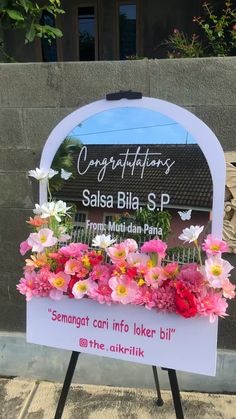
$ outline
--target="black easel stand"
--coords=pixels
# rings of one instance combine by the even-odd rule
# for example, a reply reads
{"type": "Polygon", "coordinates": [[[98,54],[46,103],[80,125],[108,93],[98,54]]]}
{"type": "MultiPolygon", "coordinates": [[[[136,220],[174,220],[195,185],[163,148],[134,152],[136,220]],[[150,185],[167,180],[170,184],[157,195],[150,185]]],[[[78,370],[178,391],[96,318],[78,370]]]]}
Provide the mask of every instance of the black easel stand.
{"type": "MultiPolygon", "coordinates": [[[[74,373],[80,352],[73,351],[70,360],[68,367],[63,385],[54,419],[61,419],[64,409],[69,390],[74,373]]],[[[175,370],[166,368],[161,368],[168,372],[169,379],[176,416],[177,419],[184,419],[180,395],[177,378],[175,370]]],[[[157,406],[163,406],[164,402],[161,396],[161,392],[160,387],[156,366],[152,366],[154,378],[157,394],[157,400],[156,402],[157,406]]]]}
{"type": "Polygon", "coordinates": [[[61,419],[63,414],[64,408],[68,393],[71,383],[73,377],[77,362],[80,352],[77,352],[73,351],[70,360],[68,367],[63,385],[62,391],[61,392],[60,397],[54,419],[61,419]]]}

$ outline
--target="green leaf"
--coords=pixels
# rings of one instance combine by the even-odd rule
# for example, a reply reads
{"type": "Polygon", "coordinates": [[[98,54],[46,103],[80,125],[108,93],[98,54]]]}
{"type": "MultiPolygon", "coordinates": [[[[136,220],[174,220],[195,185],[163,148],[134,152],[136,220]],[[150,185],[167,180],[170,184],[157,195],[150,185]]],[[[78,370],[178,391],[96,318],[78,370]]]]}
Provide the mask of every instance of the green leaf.
{"type": "Polygon", "coordinates": [[[19,11],[10,9],[7,9],[6,12],[11,19],[18,21],[24,21],[24,17],[23,16],[19,11]]]}
{"type": "Polygon", "coordinates": [[[32,24],[28,30],[27,31],[25,36],[26,42],[32,42],[34,39],[36,35],[36,33],[34,25],[32,24]]]}
{"type": "Polygon", "coordinates": [[[63,36],[63,34],[61,30],[57,28],[51,27],[50,31],[57,37],[59,38],[63,36]]]}
{"type": "Polygon", "coordinates": [[[19,4],[23,7],[26,13],[28,12],[29,8],[29,2],[26,0],[18,0],[19,4]]]}

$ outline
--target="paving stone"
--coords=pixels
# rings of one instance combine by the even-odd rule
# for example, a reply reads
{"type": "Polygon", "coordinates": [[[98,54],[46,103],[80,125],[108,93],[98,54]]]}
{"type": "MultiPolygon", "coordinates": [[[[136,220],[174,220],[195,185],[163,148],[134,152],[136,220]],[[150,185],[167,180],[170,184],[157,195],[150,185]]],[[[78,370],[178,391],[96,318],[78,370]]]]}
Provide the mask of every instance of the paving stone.
{"type": "Polygon", "coordinates": [[[26,399],[29,395],[34,384],[34,381],[19,380],[7,379],[0,379],[0,401],[1,399],[0,408],[0,418],[5,419],[16,419],[22,410],[26,399]]]}

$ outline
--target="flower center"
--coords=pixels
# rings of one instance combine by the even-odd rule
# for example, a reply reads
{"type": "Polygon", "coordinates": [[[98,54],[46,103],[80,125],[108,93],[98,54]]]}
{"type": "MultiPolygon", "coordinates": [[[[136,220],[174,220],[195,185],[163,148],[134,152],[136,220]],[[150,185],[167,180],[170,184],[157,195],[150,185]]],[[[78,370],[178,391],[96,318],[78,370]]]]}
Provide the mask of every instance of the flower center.
{"type": "Polygon", "coordinates": [[[140,278],[138,282],[138,286],[140,287],[145,284],[145,282],[143,278],[140,278]]]}
{"type": "Polygon", "coordinates": [[[120,258],[126,255],[125,252],[125,250],[121,249],[123,250],[119,250],[115,252],[115,257],[120,258]]]}
{"type": "Polygon", "coordinates": [[[62,277],[58,277],[53,280],[53,285],[58,288],[60,288],[64,286],[65,285],[65,281],[62,277]]]}
{"type": "Polygon", "coordinates": [[[117,289],[117,294],[120,296],[126,296],[127,294],[127,287],[123,285],[119,284],[121,285],[118,285],[116,291],[117,289]]]}
{"type": "Polygon", "coordinates": [[[219,245],[215,245],[217,244],[213,245],[209,248],[211,248],[211,250],[215,250],[216,251],[220,250],[220,249],[219,245]]]}
{"type": "Polygon", "coordinates": [[[211,270],[211,271],[214,276],[218,276],[222,273],[222,269],[221,266],[217,265],[214,265],[211,270]]]}
{"type": "Polygon", "coordinates": [[[47,239],[47,236],[46,235],[42,235],[40,238],[40,242],[43,243],[45,243],[47,239]]]}
{"type": "Polygon", "coordinates": [[[80,282],[77,286],[77,290],[80,292],[85,293],[87,290],[87,285],[83,283],[84,284],[80,284],[80,282]]]}

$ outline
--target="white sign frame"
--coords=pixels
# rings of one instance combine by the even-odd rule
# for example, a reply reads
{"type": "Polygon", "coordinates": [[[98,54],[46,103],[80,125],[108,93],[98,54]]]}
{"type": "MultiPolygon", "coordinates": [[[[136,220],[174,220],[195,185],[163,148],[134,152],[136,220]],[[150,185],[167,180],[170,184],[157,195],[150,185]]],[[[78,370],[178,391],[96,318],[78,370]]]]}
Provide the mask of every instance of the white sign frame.
{"type": "MultiPolygon", "coordinates": [[[[206,124],[192,113],[181,107],[169,102],[153,98],[144,97],[140,99],[133,100],[123,99],[116,101],[99,100],[76,110],[63,119],[51,132],[44,146],[41,157],[40,166],[41,169],[49,170],[55,154],[67,135],[71,131],[79,124],[90,117],[104,111],[111,109],[129,107],[145,108],[154,111],[159,112],[168,117],[171,118],[181,125],[196,140],[206,159],[211,173],[213,186],[212,223],[212,234],[221,239],[223,226],[224,203],[226,168],[224,154],[222,147],[216,136],[206,124]]],[[[41,205],[47,201],[47,186],[45,182],[40,182],[39,203],[41,205]]]]}
{"type": "MultiPolygon", "coordinates": [[[[54,301],[48,298],[33,298],[27,305],[27,342],[77,351],[148,364],[157,365],[207,375],[215,375],[216,363],[216,351],[218,320],[210,324],[208,317],[202,318],[185,319],[177,315],[158,313],[153,310],[149,311],[143,307],[115,305],[108,307],[91,300],[71,300],[64,298],[60,301],[54,301]],[[147,337],[139,337],[148,355],[143,359],[127,354],[105,353],[98,349],[78,347],[78,338],[99,339],[108,347],[118,336],[103,330],[95,330],[91,325],[82,331],[81,337],[77,328],[67,328],[68,324],[60,327],[51,321],[49,309],[75,316],[85,316],[88,312],[94,316],[98,313],[101,318],[107,318],[109,323],[120,316],[128,323],[144,316],[146,324],[150,323],[150,329],[155,327],[155,322],[161,321],[163,327],[167,327],[170,321],[172,328],[176,329],[172,342],[168,342],[164,345],[160,345],[160,338],[155,341],[156,345],[147,337]]],[[[225,162],[223,150],[215,135],[205,123],[188,111],[174,104],[162,100],[146,97],[136,100],[123,99],[118,101],[99,100],[76,110],[66,117],[53,129],[48,138],[43,149],[40,164],[40,169],[49,170],[55,154],[67,135],[79,124],[90,117],[106,110],[128,107],[137,108],[143,108],[158,112],[174,120],[184,128],[198,143],[208,163],[213,183],[212,233],[220,239],[222,235],[225,185],[225,162]]],[[[47,185],[43,180],[40,184],[39,201],[41,205],[47,201],[47,185]]],[[[138,346],[137,336],[129,336],[128,341],[131,346],[133,341],[138,346]]],[[[120,334],[122,343],[128,337],[120,334]]]]}

